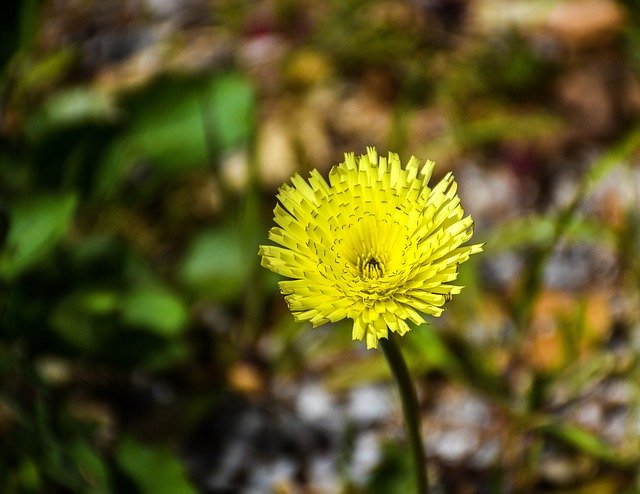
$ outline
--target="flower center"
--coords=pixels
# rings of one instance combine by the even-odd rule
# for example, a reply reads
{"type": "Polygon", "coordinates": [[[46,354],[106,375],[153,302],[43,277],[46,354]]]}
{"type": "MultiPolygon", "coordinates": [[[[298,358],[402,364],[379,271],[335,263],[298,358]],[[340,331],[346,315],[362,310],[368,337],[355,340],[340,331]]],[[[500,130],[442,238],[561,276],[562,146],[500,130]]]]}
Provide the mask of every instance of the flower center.
{"type": "Polygon", "coordinates": [[[385,270],[384,262],[380,259],[375,257],[372,255],[368,255],[366,256],[359,256],[358,261],[358,269],[362,278],[367,279],[378,279],[384,274],[385,270]]]}

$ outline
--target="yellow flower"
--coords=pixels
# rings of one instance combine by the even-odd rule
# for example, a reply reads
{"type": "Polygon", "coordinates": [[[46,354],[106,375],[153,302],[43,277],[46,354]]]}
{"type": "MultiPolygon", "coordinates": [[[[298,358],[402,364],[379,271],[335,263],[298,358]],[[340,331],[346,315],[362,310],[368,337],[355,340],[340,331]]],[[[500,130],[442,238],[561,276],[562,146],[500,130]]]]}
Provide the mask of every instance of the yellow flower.
{"type": "Polygon", "coordinates": [[[276,196],[279,201],[274,210],[276,226],[270,229],[269,238],[280,246],[262,245],[259,249],[263,266],[290,279],[278,284],[296,321],[308,320],[315,326],[349,317],[354,321],[352,337],[360,341],[366,336],[367,348],[377,348],[378,339],[388,337],[388,329],[403,335],[410,329],[406,321],[420,324],[425,322],[421,313],[440,317],[444,303],[463,288],[449,283],[457,279],[459,264],[482,250],[482,245],[460,246],[472,237],[473,219],[463,213],[453,176],[449,172],[433,189],[427,186],[435,164],[429,159],[421,169],[419,159],[412,156],[404,170],[397,154],[389,153],[388,158],[379,157],[375,148],[368,148],[366,155],[345,154],[345,161],[331,169],[328,184],[317,170],[313,170],[307,182],[297,173],[291,179],[293,186],[284,183],[276,196]]]}

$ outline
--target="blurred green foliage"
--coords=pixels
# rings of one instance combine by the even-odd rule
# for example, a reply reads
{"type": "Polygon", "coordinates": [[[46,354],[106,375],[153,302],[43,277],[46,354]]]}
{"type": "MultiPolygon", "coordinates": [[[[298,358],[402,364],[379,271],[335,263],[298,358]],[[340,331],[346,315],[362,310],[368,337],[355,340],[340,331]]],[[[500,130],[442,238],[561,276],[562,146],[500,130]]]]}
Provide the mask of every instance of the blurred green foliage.
{"type": "MultiPolygon", "coordinates": [[[[552,400],[558,388],[576,402],[611,377],[637,383],[637,318],[625,315],[607,322],[608,340],[589,340],[589,292],[572,294],[579,301],[559,318],[564,361],[555,367],[532,364],[531,326],[546,289],[543,275],[559,248],[584,244],[613,253],[619,274],[614,298],[632,306],[640,292],[640,213],[631,205],[618,220],[584,212],[587,199],[616,171],[636,173],[640,138],[632,95],[619,103],[613,127],[599,137],[579,135],[581,119],[561,110],[558,86],[565,75],[585,63],[579,50],[541,47],[526,26],[463,33],[465,2],[332,1],[312,13],[305,2],[212,2],[191,28],[213,35],[203,43],[231,51],[191,71],[166,64],[155,72],[137,59],[137,82],[126,81],[124,54],[100,61],[100,50],[85,47],[93,29],[120,32],[122,18],[86,29],[84,10],[56,11],[53,2],[29,0],[0,6],[0,434],[0,482],[3,492],[186,493],[205,491],[191,455],[204,423],[216,422],[229,397],[268,403],[281,382],[297,382],[310,373],[337,394],[390,377],[381,355],[362,352],[351,343],[348,324],[310,331],[293,323],[277,290],[277,278],[259,269],[256,248],[265,238],[275,200],[268,172],[287,170],[283,149],[296,157],[295,170],[314,165],[315,154],[333,159],[362,144],[397,145],[396,151],[434,157],[444,169],[475,159],[488,173],[501,166],[523,179],[521,191],[537,193],[532,205],[513,204],[486,216],[478,233],[490,258],[512,253],[524,261],[512,287],[493,286],[485,280],[483,261],[472,260],[459,275],[465,289],[439,321],[410,332],[402,341],[409,364],[427,397],[445,383],[486,398],[497,411],[500,430],[516,445],[507,462],[468,474],[486,492],[504,492],[503,485],[529,493],[547,485],[538,475],[539,462],[555,446],[595,462],[585,479],[564,490],[549,488],[544,492],[587,492],[592,482],[600,492],[638,492],[638,448],[613,445],[598,431],[573,423],[552,400]],[[567,202],[552,206],[550,187],[567,161],[576,187],[567,202]],[[288,55],[298,50],[324,70],[287,74],[288,55]],[[280,111],[289,132],[268,140],[265,122],[280,111]],[[244,157],[240,187],[223,177],[231,157],[244,157]],[[485,339],[469,335],[486,328],[495,332],[485,339]],[[63,31],[70,41],[47,46],[63,31]],[[274,50],[266,65],[258,48],[274,50]],[[388,120],[385,132],[367,131],[388,120]],[[612,347],[622,333],[623,351],[612,347]],[[523,150],[523,163],[509,156],[523,150]],[[95,57],[98,70],[82,58],[95,57]]],[[[384,446],[381,459],[365,486],[349,482],[349,472],[341,472],[345,493],[409,492],[406,450],[391,442],[384,446]]],[[[637,84],[640,20],[631,2],[618,2],[630,11],[612,45],[601,48],[623,72],[637,84]]],[[[450,475],[451,465],[429,459],[443,470],[442,483],[454,489],[466,474],[450,475]]],[[[186,52],[190,43],[174,32],[164,56],[186,52]]],[[[585,57],[589,66],[598,54],[592,46],[585,57]]]]}
{"type": "Polygon", "coordinates": [[[166,446],[144,446],[124,429],[107,448],[100,436],[115,418],[113,405],[91,407],[93,403],[109,403],[109,380],[133,372],[151,373],[187,365],[190,351],[186,331],[193,319],[192,303],[202,296],[220,302],[236,300],[243,294],[247,268],[239,257],[240,234],[234,207],[242,198],[229,201],[226,223],[193,219],[185,210],[173,211],[169,222],[158,212],[170,207],[161,205],[186,174],[208,177],[218,155],[248,146],[253,134],[254,92],[248,79],[233,69],[202,75],[168,75],[147,88],[118,97],[83,83],[53,89],[78,63],[73,49],[57,51],[39,59],[33,46],[45,5],[30,1],[2,6],[2,99],[4,108],[18,118],[10,131],[6,120],[0,150],[3,227],[0,272],[3,287],[2,308],[0,423],[3,444],[0,477],[4,492],[110,492],[187,493],[196,491],[171,446],[171,436],[163,433],[152,442],[166,446]],[[170,262],[163,260],[162,245],[182,245],[170,255],[170,262]],[[177,236],[176,223],[191,221],[177,236]]]}

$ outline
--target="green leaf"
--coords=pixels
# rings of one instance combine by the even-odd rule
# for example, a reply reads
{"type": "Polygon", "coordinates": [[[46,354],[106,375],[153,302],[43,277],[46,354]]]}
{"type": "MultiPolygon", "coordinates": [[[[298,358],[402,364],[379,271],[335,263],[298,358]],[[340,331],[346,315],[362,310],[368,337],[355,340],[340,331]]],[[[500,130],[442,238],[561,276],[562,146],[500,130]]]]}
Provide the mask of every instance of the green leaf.
{"type": "Polygon", "coordinates": [[[118,113],[114,100],[107,94],[88,87],[76,87],[58,93],[51,97],[27,123],[27,132],[34,138],[39,138],[44,134],[63,128],[81,124],[108,122],[112,121],[117,117],[118,113]]]}
{"type": "Polygon", "coordinates": [[[582,192],[580,196],[590,193],[607,174],[618,165],[629,160],[630,156],[640,148],[640,126],[636,126],[623,138],[614,145],[597,160],[589,171],[585,176],[581,185],[582,192]]]}
{"type": "Polygon", "coordinates": [[[217,78],[208,89],[205,101],[205,123],[210,123],[218,145],[222,150],[227,151],[246,143],[252,133],[254,100],[252,87],[246,78],[236,73],[230,73],[217,78]]]}
{"type": "Polygon", "coordinates": [[[238,231],[230,227],[224,227],[203,232],[194,238],[186,253],[181,266],[179,275],[182,281],[193,290],[209,295],[219,300],[230,300],[239,296],[249,271],[249,265],[242,262],[242,257],[241,245],[238,231]]]}
{"type": "Polygon", "coordinates": [[[16,84],[15,92],[22,98],[27,98],[34,94],[40,94],[59,83],[77,60],[77,49],[73,47],[67,47],[60,49],[60,48],[49,54],[39,57],[35,60],[28,56],[20,59],[17,69],[19,75],[16,84]]]}
{"type": "Polygon", "coordinates": [[[458,143],[465,147],[471,147],[506,139],[521,139],[526,138],[530,139],[552,135],[560,130],[562,125],[559,119],[554,115],[546,113],[532,113],[528,114],[503,112],[499,110],[484,118],[466,121],[455,129],[455,137],[458,143]]]}
{"type": "MultiPolygon", "coordinates": [[[[112,291],[96,289],[90,290],[85,289],[70,295],[61,300],[51,314],[50,323],[52,329],[63,339],[68,343],[85,350],[93,350],[98,347],[104,324],[100,324],[100,318],[115,312],[118,305],[118,294],[112,291]]],[[[106,328],[111,329],[110,323],[106,328]]]]}
{"type": "Polygon", "coordinates": [[[187,310],[183,302],[177,295],[162,287],[156,286],[139,287],[124,295],[121,306],[122,316],[127,323],[133,326],[142,326],[160,335],[168,337],[174,336],[184,328],[188,318],[187,310]]]}
{"type": "Polygon", "coordinates": [[[235,72],[197,80],[186,80],[182,79],[162,81],[133,98],[129,106],[130,117],[129,124],[123,133],[115,139],[103,157],[96,184],[98,193],[108,193],[125,177],[132,164],[140,160],[149,163],[166,172],[180,172],[186,169],[204,166],[214,159],[216,155],[247,144],[253,131],[254,96],[252,88],[247,79],[235,72]]]}
{"type": "Polygon", "coordinates": [[[534,245],[544,245],[552,239],[554,234],[555,229],[556,217],[552,215],[531,215],[531,216],[520,218],[506,222],[494,229],[490,237],[487,242],[486,250],[494,252],[500,250],[506,250],[515,247],[534,245]]]}
{"type": "Polygon", "coordinates": [[[151,93],[153,97],[136,112],[127,133],[123,137],[123,145],[129,154],[144,158],[165,169],[183,169],[203,165],[207,162],[208,147],[203,123],[201,103],[202,95],[201,90],[186,83],[177,83],[159,89],[151,93]]]}
{"type": "Polygon", "coordinates": [[[106,150],[96,173],[95,186],[95,192],[100,196],[107,195],[117,189],[118,186],[126,175],[131,165],[135,160],[137,156],[136,152],[125,139],[121,138],[115,140],[106,150]]]}
{"type": "Polygon", "coordinates": [[[111,492],[109,482],[108,469],[101,457],[85,442],[77,441],[70,448],[71,453],[82,478],[89,486],[86,492],[93,494],[106,494],[111,492]]]}
{"type": "Polygon", "coordinates": [[[406,493],[415,492],[416,488],[411,456],[406,448],[401,447],[394,443],[386,443],[383,449],[383,457],[380,463],[374,470],[371,477],[367,491],[372,494],[397,493],[406,493]]]}
{"type": "Polygon", "coordinates": [[[20,488],[15,491],[9,489],[10,492],[41,492],[43,483],[42,479],[42,475],[34,459],[26,457],[15,469],[15,478],[12,480],[16,481],[20,488]]]}
{"type": "Polygon", "coordinates": [[[168,451],[164,449],[148,447],[131,438],[125,438],[121,442],[116,452],[116,460],[120,468],[136,483],[142,494],[191,494],[196,492],[189,480],[182,464],[168,451]]]}
{"type": "Polygon", "coordinates": [[[61,194],[57,195],[39,195],[19,200],[11,209],[11,222],[6,247],[0,256],[0,276],[9,279],[13,279],[50,253],[66,232],[72,219],[77,203],[77,198],[75,194],[61,194]]]}
{"type": "Polygon", "coordinates": [[[540,429],[550,435],[564,442],[573,446],[577,449],[614,466],[624,467],[634,464],[639,458],[626,458],[619,454],[612,446],[596,435],[589,431],[566,422],[560,422],[552,421],[541,425],[540,429]]]}
{"type": "Polygon", "coordinates": [[[130,130],[127,140],[135,150],[161,165],[180,168],[206,164],[210,146],[214,145],[219,149],[225,150],[238,145],[247,140],[251,132],[253,100],[251,88],[245,78],[234,73],[209,79],[198,84],[186,82],[169,85],[158,90],[154,97],[138,111],[130,130]]]}
{"type": "MultiPolygon", "coordinates": [[[[332,368],[325,373],[324,382],[331,391],[336,392],[375,382],[384,381],[392,378],[389,368],[381,353],[382,352],[372,352],[366,358],[354,359],[341,363],[340,366],[332,368]]],[[[362,344],[359,341],[355,344],[362,344]]]]}
{"type": "MultiPolygon", "coordinates": [[[[559,214],[548,214],[546,215],[533,215],[508,221],[495,228],[487,241],[486,251],[497,252],[517,247],[534,246],[546,246],[555,239],[557,224],[560,219],[559,214]]],[[[595,244],[603,244],[615,247],[616,237],[613,231],[606,225],[600,222],[575,217],[565,231],[566,240],[570,242],[589,242],[595,244]]]]}
{"type": "Polygon", "coordinates": [[[151,372],[157,372],[162,371],[181,362],[185,362],[189,357],[189,349],[184,339],[180,339],[176,340],[173,340],[162,348],[154,349],[147,358],[140,358],[139,363],[147,370],[151,372]]]}
{"type": "Polygon", "coordinates": [[[456,373],[460,371],[460,366],[456,358],[450,351],[437,332],[431,325],[423,325],[415,327],[400,340],[401,345],[406,347],[411,352],[410,356],[409,365],[414,371],[423,372],[436,368],[449,373],[456,373]]]}

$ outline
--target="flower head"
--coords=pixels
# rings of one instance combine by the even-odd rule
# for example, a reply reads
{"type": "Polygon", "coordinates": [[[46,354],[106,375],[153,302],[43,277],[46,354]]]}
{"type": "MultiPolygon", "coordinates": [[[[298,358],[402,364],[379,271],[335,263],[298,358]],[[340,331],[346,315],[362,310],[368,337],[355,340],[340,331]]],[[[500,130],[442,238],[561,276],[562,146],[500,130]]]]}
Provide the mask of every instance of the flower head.
{"type": "Polygon", "coordinates": [[[346,154],[344,161],[330,170],[328,184],[317,170],[313,170],[307,182],[297,173],[291,179],[292,185],[286,184],[279,189],[274,215],[277,226],[270,229],[269,238],[280,246],[262,245],[259,250],[263,266],[290,279],[278,284],[296,321],[308,320],[315,326],[350,318],[354,321],[352,337],[359,340],[366,338],[367,348],[376,348],[379,340],[388,336],[388,329],[403,335],[410,329],[406,321],[420,324],[425,322],[422,313],[440,317],[445,302],[463,288],[449,283],[457,279],[459,264],[483,249],[481,245],[460,246],[472,237],[473,219],[463,213],[453,176],[449,173],[433,188],[427,187],[435,163],[429,160],[421,167],[418,159],[412,156],[404,170],[397,154],[389,153],[388,158],[379,157],[375,148],[368,148],[365,155],[346,154]]]}

